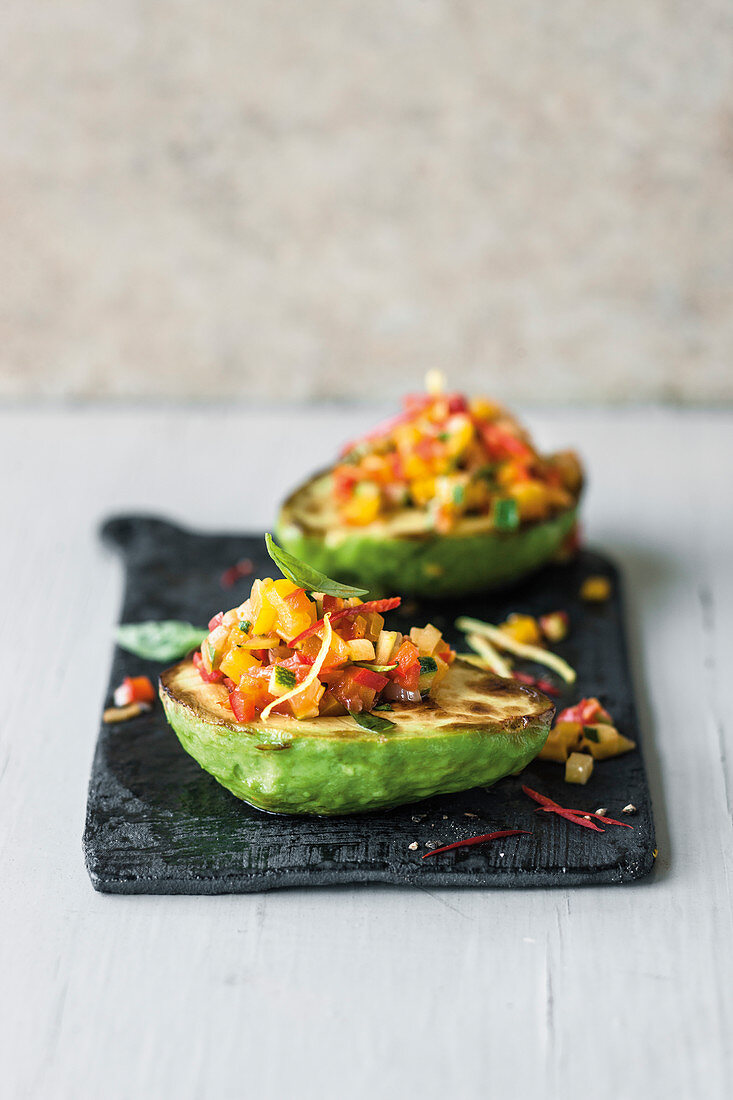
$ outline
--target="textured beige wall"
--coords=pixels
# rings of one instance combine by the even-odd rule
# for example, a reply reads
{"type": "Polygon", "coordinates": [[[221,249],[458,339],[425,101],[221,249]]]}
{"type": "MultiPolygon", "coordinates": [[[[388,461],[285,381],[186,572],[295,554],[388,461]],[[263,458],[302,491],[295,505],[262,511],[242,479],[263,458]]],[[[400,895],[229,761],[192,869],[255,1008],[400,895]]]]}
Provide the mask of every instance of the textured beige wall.
{"type": "Polygon", "coordinates": [[[390,395],[418,382],[427,366],[443,367],[459,385],[487,385],[513,400],[733,399],[733,9],[731,0],[553,0],[209,0],[6,0],[0,25],[0,240],[4,278],[0,304],[0,395],[321,397],[390,395]]]}

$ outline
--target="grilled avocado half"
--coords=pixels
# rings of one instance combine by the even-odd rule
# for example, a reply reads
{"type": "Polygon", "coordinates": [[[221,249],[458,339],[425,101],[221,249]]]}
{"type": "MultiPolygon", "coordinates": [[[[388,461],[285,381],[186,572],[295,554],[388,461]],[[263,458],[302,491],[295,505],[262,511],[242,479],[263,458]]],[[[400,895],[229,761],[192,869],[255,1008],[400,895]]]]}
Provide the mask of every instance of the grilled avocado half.
{"type": "Polygon", "coordinates": [[[360,727],[349,717],[321,717],[305,721],[272,714],[267,722],[235,723],[229,705],[225,687],[203,682],[190,659],[182,662],[161,674],[159,691],[166,714],[184,749],[206,770],[237,797],[262,810],[279,813],[328,815],[352,813],[401,805],[434,795],[490,784],[525,767],[545,745],[554,711],[553,703],[536,689],[497,677],[459,659],[452,666],[434,695],[418,707],[395,703],[393,711],[385,715],[396,727],[380,734],[360,727]]]}
{"type": "Polygon", "coordinates": [[[317,569],[344,582],[358,584],[375,594],[399,592],[420,597],[443,598],[506,586],[527,575],[557,556],[577,521],[578,503],[546,520],[523,523],[515,532],[496,532],[489,516],[465,516],[449,534],[437,534],[431,527],[427,511],[408,506],[363,527],[347,527],[339,521],[332,502],[330,471],[320,473],[296,489],[283,504],[276,525],[276,539],[287,551],[317,569]]]}

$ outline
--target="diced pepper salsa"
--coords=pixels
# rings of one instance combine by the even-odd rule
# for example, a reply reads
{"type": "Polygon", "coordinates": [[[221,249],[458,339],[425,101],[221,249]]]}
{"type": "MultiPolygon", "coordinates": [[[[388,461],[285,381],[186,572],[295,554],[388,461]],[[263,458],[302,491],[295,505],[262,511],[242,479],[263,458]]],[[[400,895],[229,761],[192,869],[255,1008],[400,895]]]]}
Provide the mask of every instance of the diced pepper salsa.
{"type": "Polygon", "coordinates": [[[370,601],[309,593],[289,580],[255,579],[249,598],[238,607],[215,615],[209,623],[210,633],[192,659],[204,682],[221,683],[228,689],[230,706],[238,723],[252,722],[263,710],[301,719],[369,711],[376,705],[396,701],[416,705],[436,690],[456,656],[436,627],[413,628],[408,636],[384,629],[384,614],[400,605],[399,597],[370,601]]]}
{"type": "Polygon", "coordinates": [[[365,526],[405,506],[427,510],[437,533],[449,533],[463,516],[489,516],[496,531],[511,532],[524,522],[541,521],[573,505],[582,483],[582,470],[576,454],[570,451],[542,457],[519,422],[499,405],[483,398],[436,392],[405,397],[403,413],[361,439],[347,445],[333,471],[332,492],[337,512],[344,525],[365,526]]]}

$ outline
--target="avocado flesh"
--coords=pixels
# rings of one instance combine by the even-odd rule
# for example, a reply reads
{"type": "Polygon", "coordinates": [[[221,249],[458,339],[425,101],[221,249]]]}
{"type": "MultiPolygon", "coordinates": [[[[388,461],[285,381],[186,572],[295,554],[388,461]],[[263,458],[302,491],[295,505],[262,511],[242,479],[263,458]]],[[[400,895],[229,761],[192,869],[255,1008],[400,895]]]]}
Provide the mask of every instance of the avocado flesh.
{"type": "Polygon", "coordinates": [[[489,516],[466,516],[450,534],[439,535],[431,527],[428,511],[408,506],[362,528],[342,525],[332,504],[330,472],[317,475],[294,491],[282,506],[276,525],[276,539],[289,552],[329,576],[368,588],[372,595],[397,592],[421,597],[444,598],[506,586],[542,566],[558,553],[577,519],[578,503],[545,521],[526,523],[514,532],[504,533],[494,530],[489,516]]]}
{"type": "Polygon", "coordinates": [[[300,720],[272,714],[267,722],[235,723],[223,685],[204,683],[191,661],[185,660],[161,674],[159,691],[166,715],[185,750],[235,796],[260,809],[277,813],[334,815],[391,807],[439,794],[492,784],[502,777],[519,771],[537,755],[546,741],[555,706],[536,689],[502,679],[457,659],[434,695],[418,706],[393,703],[394,710],[384,715],[395,723],[395,728],[382,734],[360,728],[349,716],[300,720]]]}

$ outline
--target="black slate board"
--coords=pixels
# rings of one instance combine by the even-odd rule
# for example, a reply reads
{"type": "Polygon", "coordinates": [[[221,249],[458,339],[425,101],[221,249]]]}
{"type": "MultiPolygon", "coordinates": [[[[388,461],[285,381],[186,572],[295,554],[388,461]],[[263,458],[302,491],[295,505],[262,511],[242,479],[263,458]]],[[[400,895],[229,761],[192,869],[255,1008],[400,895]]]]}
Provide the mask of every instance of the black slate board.
{"type": "MultiPolygon", "coordinates": [[[[654,862],[654,830],[648,788],[640,751],[597,764],[587,787],[565,785],[562,765],[535,760],[520,777],[506,778],[493,787],[437,797],[393,810],[330,819],[267,815],[236,799],[186,755],[157,705],[152,712],[124,724],[101,726],[90,780],[84,846],[88,871],[95,889],[112,893],[206,894],[260,891],[277,887],[375,882],[427,886],[549,886],[629,882],[648,873],[654,862]],[[632,830],[609,826],[602,835],[541,812],[521,792],[523,782],[563,804],[593,810],[604,805],[615,818],[629,801],[637,807],[632,830]],[[426,849],[506,827],[529,828],[533,834],[420,859],[426,849]]],[[[432,620],[454,644],[461,642],[452,625],[459,613],[499,622],[513,609],[537,614],[563,607],[571,614],[571,634],[556,650],[578,669],[579,682],[558,701],[561,706],[595,694],[608,706],[622,732],[640,741],[624,636],[619,574],[603,556],[583,550],[575,563],[551,566],[508,592],[470,597],[450,604],[409,604],[391,617],[395,629],[432,620]],[[612,578],[614,597],[602,605],[582,605],[577,592],[584,576],[601,573],[612,578]]],[[[197,534],[152,517],[123,516],[109,520],[102,536],[122,554],[128,571],[121,622],[178,618],[204,625],[213,612],[244,600],[254,576],[273,575],[261,536],[197,534]],[[226,591],[220,582],[223,571],[242,558],[251,558],[255,572],[226,591]]],[[[116,649],[113,660],[109,691],[127,675],[147,674],[155,681],[161,667],[116,649]]]]}

